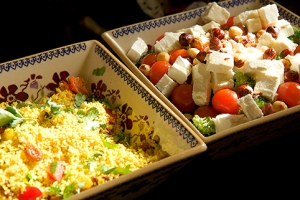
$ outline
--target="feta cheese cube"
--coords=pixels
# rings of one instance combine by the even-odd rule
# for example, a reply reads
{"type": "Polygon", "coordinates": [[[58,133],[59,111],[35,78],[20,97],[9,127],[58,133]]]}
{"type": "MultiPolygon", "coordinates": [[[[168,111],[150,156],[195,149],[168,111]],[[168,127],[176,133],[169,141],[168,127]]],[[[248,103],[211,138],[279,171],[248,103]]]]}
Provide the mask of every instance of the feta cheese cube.
{"type": "Polygon", "coordinates": [[[193,35],[195,37],[201,37],[199,36],[204,35],[207,33],[203,30],[202,26],[198,25],[195,25],[189,28],[180,29],[175,32],[182,33],[189,33],[193,35]]]}
{"type": "Polygon", "coordinates": [[[286,49],[290,49],[290,50],[294,51],[298,45],[297,44],[292,42],[291,40],[286,37],[278,37],[275,41],[272,47],[273,48],[275,49],[277,55],[280,55],[281,52],[286,49]]]}
{"type": "Polygon", "coordinates": [[[300,54],[298,53],[293,56],[289,55],[284,58],[288,60],[289,60],[291,64],[290,69],[291,70],[293,70],[299,73],[300,75],[300,54]]]}
{"type": "Polygon", "coordinates": [[[245,21],[247,22],[245,23],[247,28],[248,32],[253,33],[255,33],[262,29],[262,26],[260,18],[256,17],[258,18],[251,18],[245,21]]]}
{"type": "Polygon", "coordinates": [[[235,115],[236,114],[231,114],[223,113],[225,114],[220,114],[213,118],[214,124],[215,122],[216,133],[218,133],[222,131],[227,130],[227,129],[244,123],[249,121],[247,117],[243,114],[239,114],[235,115]]]}
{"type": "Polygon", "coordinates": [[[279,38],[280,36],[284,37],[288,37],[294,34],[294,31],[292,26],[288,21],[284,19],[282,19],[278,20],[275,24],[275,25],[278,29],[279,27],[279,38]]]}
{"type": "Polygon", "coordinates": [[[137,39],[132,45],[130,49],[127,54],[127,56],[133,63],[137,63],[141,56],[147,52],[148,51],[148,47],[145,41],[139,37],[137,37],[137,39]]]}
{"type": "Polygon", "coordinates": [[[211,83],[210,81],[211,77],[210,72],[206,70],[205,65],[204,63],[199,63],[193,66],[192,67],[192,78],[193,90],[192,97],[196,105],[200,106],[204,105],[208,105],[210,100],[211,94],[211,83]]]}
{"type": "Polygon", "coordinates": [[[179,55],[169,70],[168,73],[169,76],[178,83],[181,84],[182,84],[186,81],[188,77],[191,73],[191,64],[187,59],[183,58],[180,56],[179,55]]]}
{"type": "Polygon", "coordinates": [[[261,73],[257,73],[255,77],[256,83],[254,87],[254,93],[262,93],[261,95],[267,99],[272,102],[276,99],[277,95],[277,91],[279,84],[280,86],[281,79],[278,75],[270,72],[270,70],[265,70],[267,71],[262,71],[261,73]]]}
{"type": "Polygon", "coordinates": [[[245,25],[247,20],[252,18],[256,18],[259,17],[258,10],[256,9],[254,10],[249,10],[245,11],[234,17],[234,25],[238,25],[241,24],[245,25]]]}
{"type": "Polygon", "coordinates": [[[243,68],[245,74],[252,76],[256,75],[255,74],[268,69],[272,66],[272,60],[269,60],[266,59],[262,60],[254,60],[246,61],[243,68]]]}
{"type": "Polygon", "coordinates": [[[166,74],[164,74],[164,76],[160,79],[156,85],[155,85],[158,89],[164,96],[169,97],[171,94],[173,90],[173,89],[179,84],[176,82],[172,79],[166,74]]]}
{"type": "Polygon", "coordinates": [[[222,25],[223,24],[225,24],[230,16],[230,12],[227,9],[220,6],[215,2],[210,2],[212,3],[209,3],[206,9],[202,15],[201,16],[202,19],[204,23],[207,23],[213,21],[222,25]]]}
{"type": "Polygon", "coordinates": [[[228,73],[222,73],[212,72],[211,75],[211,82],[213,93],[216,93],[218,90],[227,88],[228,89],[232,89],[234,86],[234,82],[233,78],[234,74],[233,70],[229,70],[228,73]]]}
{"type": "Polygon", "coordinates": [[[163,52],[169,52],[173,50],[175,50],[181,48],[181,46],[179,42],[179,36],[182,34],[179,32],[165,32],[164,36],[161,40],[157,41],[154,45],[154,49],[156,53],[163,52]]]}
{"type": "Polygon", "coordinates": [[[231,54],[215,51],[211,51],[207,54],[206,59],[206,69],[209,71],[219,73],[225,73],[225,74],[233,68],[234,64],[234,59],[232,55],[231,54]]]}
{"type": "Polygon", "coordinates": [[[276,4],[271,4],[264,6],[258,9],[258,12],[261,20],[262,26],[263,28],[267,28],[269,25],[274,24],[277,22],[279,15],[279,13],[276,4]]]}
{"type": "Polygon", "coordinates": [[[218,23],[214,21],[211,21],[207,23],[202,26],[203,30],[206,32],[208,32],[210,29],[215,28],[219,28],[221,25],[218,23]]]}
{"type": "Polygon", "coordinates": [[[258,106],[254,100],[251,94],[248,94],[238,99],[238,103],[243,111],[243,112],[249,120],[252,120],[257,119],[263,117],[263,113],[262,111],[258,106]]]}
{"type": "Polygon", "coordinates": [[[257,43],[257,48],[259,49],[264,46],[266,46],[270,48],[274,45],[275,41],[275,40],[270,33],[266,32],[264,33],[258,38],[257,43]]]}

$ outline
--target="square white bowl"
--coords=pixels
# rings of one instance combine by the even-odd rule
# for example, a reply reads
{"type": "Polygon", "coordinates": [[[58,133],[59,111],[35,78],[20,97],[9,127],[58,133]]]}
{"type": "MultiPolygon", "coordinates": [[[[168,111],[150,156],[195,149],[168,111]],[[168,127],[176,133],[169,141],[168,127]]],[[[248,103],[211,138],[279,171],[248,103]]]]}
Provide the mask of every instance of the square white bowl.
{"type": "Polygon", "coordinates": [[[99,91],[117,105],[121,105],[124,110],[124,115],[129,108],[132,109],[132,114],[126,117],[133,121],[133,127],[126,130],[132,133],[144,134],[138,123],[144,123],[146,129],[148,123],[154,129],[154,133],[160,137],[160,146],[171,155],[166,158],[101,185],[95,187],[69,198],[70,199],[87,199],[91,198],[108,199],[133,198],[143,194],[156,186],[168,177],[170,170],[176,171],[185,165],[195,157],[205,151],[207,147],[198,134],[196,134],[167,106],[157,97],[121,62],[102,44],[96,40],[91,40],[73,44],[10,61],[0,64],[0,78],[1,84],[0,91],[0,102],[7,101],[33,100],[44,96],[51,92],[46,86],[50,83],[53,84],[58,84],[60,80],[72,75],[84,78],[90,91],[93,85],[100,83],[107,86],[107,90],[99,91]],[[104,74],[100,76],[93,72],[101,68],[105,68],[104,74]]]}
{"type": "MultiPolygon", "coordinates": [[[[201,14],[205,11],[206,6],[194,9],[163,17],[158,18],[110,30],[103,33],[102,37],[117,55],[136,76],[143,82],[180,117],[189,125],[194,132],[199,134],[202,139],[208,146],[209,155],[218,157],[259,144],[286,134],[291,130],[296,127],[300,113],[300,105],[293,108],[242,124],[210,136],[204,137],[184,115],[163,95],[135,65],[127,56],[127,53],[138,36],[143,39],[147,44],[153,44],[157,37],[167,32],[175,31],[183,28],[187,28],[197,24],[201,24],[201,14]]],[[[227,1],[222,1],[217,4],[225,8],[230,12],[232,17],[244,11],[249,10],[256,9],[268,4],[276,4],[281,18],[285,19],[295,26],[300,28],[300,17],[275,2],[271,0],[231,0],[227,1]]]]}

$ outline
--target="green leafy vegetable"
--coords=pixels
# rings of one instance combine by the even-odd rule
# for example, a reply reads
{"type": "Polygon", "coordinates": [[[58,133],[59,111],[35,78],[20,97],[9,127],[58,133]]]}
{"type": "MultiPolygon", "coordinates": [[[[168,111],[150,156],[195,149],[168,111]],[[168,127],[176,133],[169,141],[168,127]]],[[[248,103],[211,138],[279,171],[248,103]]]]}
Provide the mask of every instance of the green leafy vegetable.
{"type": "Polygon", "coordinates": [[[260,108],[262,108],[266,103],[270,103],[269,102],[267,99],[260,95],[256,95],[258,96],[254,96],[254,100],[258,106],[260,108]]]}
{"type": "Polygon", "coordinates": [[[192,119],[192,121],[195,127],[205,136],[207,136],[215,134],[216,132],[215,124],[212,118],[208,116],[209,117],[204,117],[202,118],[197,115],[195,115],[192,119]]]}
{"type": "Polygon", "coordinates": [[[34,120],[29,118],[24,118],[18,111],[16,108],[9,106],[5,109],[0,108],[0,127],[2,127],[9,126],[13,128],[17,126],[19,124],[23,123],[25,121],[30,120],[34,120]]]}
{"type": "Polygon", "coordinates": [[[75,102],[75,107],[80,107],[87,99],[87,95],[81,94],[82,93],[77,93],[75,96],[75,100],[74,98],[75,102]]]}
{"type": "Polygon", "coordinates": [[[293,26],[294,35],[293,33],[293,35],[288,37],[290,40],[297,44],[300,44],[300,31],[297,27],[293,26]]]}
{"type": "Polygon", "coordinates": [[[127,165],[126,168],[115,167],[108,170],[104,171],[104,174],[127,174],[131,172],[129,168],[130,168],[130,165],[127,165]]]}
{"type": "Polygon", "coordinates": [[[50,117],[60,114],[61,112],[60,107],[61,109],[62,105],[60,105],[54,102],[51,102],[51,98],[49,98],[46,103],[50,108],[51,112],[50,116],[48,117],[52,118],[50,117]]]}
{"type": "Polygon", "coordinates": [[[241,72],[236,72],[234,75],[233,80],[234,78],[234,86],[233,90],[236,91],[237,91],[239,86],[244,85],[248,85],[252,88],[254,88],[254,87],[256,83],[256,81],[252,77],[241,72]]]}

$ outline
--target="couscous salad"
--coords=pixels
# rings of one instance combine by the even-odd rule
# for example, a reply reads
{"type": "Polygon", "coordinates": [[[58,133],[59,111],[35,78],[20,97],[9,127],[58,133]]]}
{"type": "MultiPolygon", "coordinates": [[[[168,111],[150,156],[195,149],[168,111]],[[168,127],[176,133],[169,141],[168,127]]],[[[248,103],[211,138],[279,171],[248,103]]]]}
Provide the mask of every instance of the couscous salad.
{"type": "Polygon", "coordinates": [[[103,99],[95,99],[88,92],[82,79],[78,77],[70,77],[67,82],[61,84],[54,93],[44,98],[39,102],[15,102],[11,104],[3,101],[0,106],[0,199],[63,199],[74,195],[90,188],[104,183],[141,168],[149,164],[168,156],[167,153],[157,148],[152,148],[151,151],[129,145],[128,135],[124,133],[120,124],[120,110],[117,106],[113,107],[103,99]]]}

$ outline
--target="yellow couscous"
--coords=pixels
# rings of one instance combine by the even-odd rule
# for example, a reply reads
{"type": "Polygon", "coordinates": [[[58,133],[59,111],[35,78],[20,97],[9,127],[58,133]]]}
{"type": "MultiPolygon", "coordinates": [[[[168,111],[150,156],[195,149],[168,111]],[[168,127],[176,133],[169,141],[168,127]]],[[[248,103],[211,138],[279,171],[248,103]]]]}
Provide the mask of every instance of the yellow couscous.
{"type": "Polygon", "coordinates": [[[38,103],[25,102],[12,104],[4,103],[0,103],[0,195],[1,199],[22,199],[22,196],[31,195],[31,191],[40,199],[62,199],[76,194],[97,185],[99,185],[116,178],[122,175],[136,170],[156,161],[168,156],[164,151],[158,151],[146,152],[140,149],[133,148],[123,143],[116,143],[114,139],[114,134],[122,132],[119,118],[120,110],[116,108],[112,109],[112,114],[108,114],[106,104],[96,100],[82,101],[81,104],[76,106],[76,94],[68,90],[63,90],[57,89],[57,92],[50,97],[46,97],[42,102],[38,103]]]}

